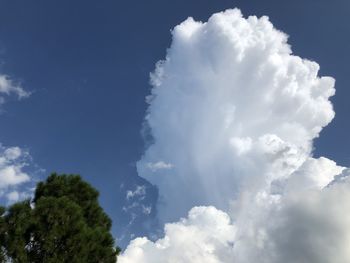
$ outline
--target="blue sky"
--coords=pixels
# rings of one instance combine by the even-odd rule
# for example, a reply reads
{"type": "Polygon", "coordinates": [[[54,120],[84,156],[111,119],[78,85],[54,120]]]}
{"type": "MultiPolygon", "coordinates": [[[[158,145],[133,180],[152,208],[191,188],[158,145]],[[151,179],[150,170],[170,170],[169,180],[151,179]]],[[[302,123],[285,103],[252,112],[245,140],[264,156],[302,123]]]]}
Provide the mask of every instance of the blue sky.
{"type": "MultiPolygon", "coordinates": [[[[318,62],[321,66],[320,74],[333,76],[336,80],[336,96],[331,99],[337,115],[332,123],[324,129],[315,144],[315,156],[325,155],[343,166],[349,166],[350,162],[348,135],[350,131],[348,116],[350,109],[348,101],[349,93],[349,50],[350,26],[349,22],[350,4],[348,0],[311,0],[281,1],[277,0],[257,1],[233,1],[193,0],[162,1],[158,0],[142,1],[38,1],[0,0],[0,72],[21,83],[22,87],[33,93],[29,98],[19,101],[10,98],[4,105],[0,117],[0,142],[6,146],[18,146],[29,151],[35,166],[46,170],[36,175],[42,179],[51,172],[80,174],[101,192],[101,203],[114,222],[113,232],[116,237],[126,236],[121,244],[126,245],[131,233],[138,235],[154,231],[152,224],[147,224],[146,215],[139,213],[135,222],[130,227],[131,213],[127,213],[121,208],[132,205],[126,198],[127,190],[135,190],[137,185],[146,185],[147,197],[141,201],[148,205],[155,205],[156,189],[137,176],[135,164],[144,152],[144,142],[141,132],[146,106],[145,97],[150,93],[149,76],[158,60],[163,59],[171,41],[170,29],[190,16],[205,22],[213,13],[238,6],[245,15],[269,16],[275,27],[290,35],[289,41],[295,54],[318,62]]],[[[154,213],[147,217],[154,217],[154,213]]]]}

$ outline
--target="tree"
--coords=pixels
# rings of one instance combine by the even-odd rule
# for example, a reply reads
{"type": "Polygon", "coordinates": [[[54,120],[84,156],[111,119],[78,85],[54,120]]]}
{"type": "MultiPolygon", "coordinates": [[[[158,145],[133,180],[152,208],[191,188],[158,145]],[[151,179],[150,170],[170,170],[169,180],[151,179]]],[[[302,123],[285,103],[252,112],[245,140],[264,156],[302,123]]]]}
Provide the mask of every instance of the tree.
{"type": "Polygon", "coordinates": [[[5,258],[9,257],[15,262],[29,262],[29,256],[26,249],[30,243],[31,239],[31,232],[33,224],[31,214],[32,210],[29,201],[25,201],[14,204],[6,211],[4,218],[4,244],[5,258]]]}
{"type": "Polygon", "coordinates": [[[0,257],[0,262],[6,262],[6,256],[14,262],[46,263],[67,262],[78,263],[82,262],[101,263],[116,262],[116,257],[120,249],[114,247],[114,239],[110,233],[111,221],[98,203],[98,192],[91,185],[83,181],[79,175],[63,175],[51,174],[46,181],[38,184],[32,202],[26,201],[17,203],[8,208],[1,218],[0,225],[0,240],[3,253],[0,257]]]}
{"type": "Polygon", "coordinates": [[[4,245],[5,243],[5,237],[6,229],[5,225],[4,214],[6,210],[4,207],[0,207],[0,262],[5,262],[6,258],[6,254],[4,245]]]}

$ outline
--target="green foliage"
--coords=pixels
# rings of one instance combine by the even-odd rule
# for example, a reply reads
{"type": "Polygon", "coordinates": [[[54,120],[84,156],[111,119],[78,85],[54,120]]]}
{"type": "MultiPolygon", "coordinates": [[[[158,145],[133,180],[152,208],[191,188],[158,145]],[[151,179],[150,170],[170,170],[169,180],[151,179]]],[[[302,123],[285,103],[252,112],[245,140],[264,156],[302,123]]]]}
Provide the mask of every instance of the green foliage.
{"type": "Polygon", "coordinates": [[[6,228],[4,217],[3,217],[6,210],[4,207],[0,207],[0,262],[5,262],[6,258],[5,248],[4,246],[5,242],[5,238],[6,228]]]}
{"type": "Polygon", "coordinates": [[[98,202],[98,198],[99,192],[92,187],[88,183],[83,181],[80,176],[74,175],[61,175],[53,174],[44,182],[39,183],[36,190],[34,198],[34,202],[35,202],[42,197],[60,197],[65,196],[76,203],[82,208],[84,216],[88,225],[91,227],[95,227],[99,226],[109,228],[111,227],[111,221],[107,215],[103,211],[98,202]]]}
{"type": "Polygon", "coordinates": [[[119,252],[119,248],[114,248],[114,239],[110,233],[111,221],[100,206],[98,202],[98,193],[92,186],[85,182],[77,175],[62,175],[52,174],[46,181],[38,184],[34,196],[33,203],[26,201],[17,203],[5,210],[0,208],[0,262],[6,262],[6,258],[10,258],[13,262],[26,263],[45,263],[68,262],[77,263],[105,263],[116,262],[116,256],[119,252]]]}
{"type": "Polygon", "coordinates": [[[4,245],[7,255],[15,262],[29,262],[29,255],[26,249],[27,245],[30,245],[31,239],[31,231],[33,228],[33,221],[31,215],[32,210],[29,201],[25,201],[14,204],[10,207],[4,217],[5,223],[5,235],[4,239],[5,241],[4,245]]]}

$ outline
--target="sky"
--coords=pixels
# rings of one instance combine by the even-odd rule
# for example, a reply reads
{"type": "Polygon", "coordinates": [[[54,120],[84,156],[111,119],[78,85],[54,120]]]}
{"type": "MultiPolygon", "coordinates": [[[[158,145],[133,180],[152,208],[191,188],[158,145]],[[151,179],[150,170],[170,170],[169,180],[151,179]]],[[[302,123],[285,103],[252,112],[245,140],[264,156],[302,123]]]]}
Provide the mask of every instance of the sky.
{"type": "MultiPolygon", "coordinates": [[[[167,72],[185,87],[193,85],[191,75],[198,76],[194,82],[199,88],[205,76],[198,67],[207,63],[200,60],[195,68],[198,57],[185,61],[197,52],[216,51],[211,41],[220,37],[214,34],[206,39],[203,35],[203,44],[194,43],[192,49],[182,42],[191,22],[177,31],[171,30],[191,16],[196,21],[207,21],[215,13],[238,7],[245,18],[251,15],[259,17],[266,15],[275,28],[289,35],[288,42],[295,55],[317,62],[320,66],[319,76],[332,76],[336,81],[336,95],[330,98],[336,115],[330,123],[332,111],[322,104],[315,104],[316,109],[323,109],[328,117],[320,120],[321,132],[310,133],[300,142],[295,142],[292,135],[278,135],[285,141],[297,147],[304,147],[299,154],[305,157],[303,171],[330,169],[333,177],[341,172],[339,167],[349,167],[350,161],[348,136],[350,129],[348,122],[350,107],[348,103],[349,90],[348,67],[350,52],[348,47],[350,26],[348,22],[350,3],[345,0],[301,0],[285,2],[275,0],[259,1],[198,1],[155,1],[36,1],[0,0],[0,76],[7,76],[0,92],[5,101],[1,104],[0,125],[0,169],[8,179],[11,174],[17,174],[16,181],[1,188],[3,204],[25,197],[38,180],[42,180],[52,172],[79,174],[100,191],[100,203],[113,220],[113,234],[123,248],[135,237],[146,235],[151,239],[158,238],[164,223],[176,221],[192,210],[192,215],[184,225],[196,224],[196,215],[218,215],[218,225],[223,224],[231,231],[238,226],[226,222],[232,211],[224,200],[234,200],[238,192],[220,187],[228,182],[230,186],[241,184],[239,176],[226,177],[227,171],[233,168],[242,173],[256,173],[239,166],[202,166],[206,160],[224,162],[228,151],[219,149],[218,160],[206,155],[192,161],[193,168],[180,158],[182,145],[190,145],[196,137],[205,141],[217,132],[203,124],[208,123],[220,127],[215,121],[219,113],[212,111],[213,117],[202,109],[208,106],[219,108],[209,102],[217,93],[210,93],[201,100],[194,97],[189,105],[185,97],[179,101],[174,98],[188,90],[176,90],[156,71],[150,79],[158,61],[170,57],[176,62],[158,66],[159,70],[167,72]],[[194,176],[166,181],[149,173],[160,170],[171,171],[173,168],[178,175],[202,171],[205,176],[212,169],[223,174],[217,181],[217,189],[212,181],[194,176]],[[157,93],[156,85],[163,85],[176,93],[157,93]],[[322,159],[308,160],[312,157],[324,156],[335,161],[339,166],[322,159]],[[168,117],[173,111],[179,115],[173,124],[168,117]],[[191,208],[197,205],[216,205],[209,209],[191,208]],[[191,120],[204,125],[198,127],[186,126],[191,120]],[[190,189],[196,182],[202,182],[196,192],[190,189]],[[210,195],[208,191],[220,189],[220,195],[210,195]],[[179,196],[179,189],[185,189],[188,194],[179,196]],[[8,163],[12,171],[2,169],[8,163]],[[203,127],[207,132],[197,137],[203,127]],[[152,93],[157,99],[146,99],[152,93]],[[146,111],[150,117],[145,124],[146,111]]],[[[240,151],[258,139],[238,136],[239,132],[235,130],[232,144],[240,151]]],[[[195,155],[216,149],[195,146],[184,151],[195,155]]],[[[254,120],[255,115],[248,112],[240,115],[241,121],[254,120]]],[[[331,190],[321,197],[331,204],[334,194],[331,190]]],[[[309,127],[306,120],[287,119],[287,123],[300,122],[303,127],[309,127]]],[[[249,94],[249,101],[244,98],[238,108],[245,109],[252,98],[249,94]]],[[[284,214],[291,213],[292,201],[283,207],[284,214]]],[[[249,158],[261,163],[260,155],[254,153],[249,158]]],[[[223,234],[217,239],[235,242],[223,234]]],[[[261,93],[256,90],[256,103],[259,104],[261,93]]],[[[270,126],[278,130],[281,123],[277,122],[270,126]]],[[[227,87],[217,79],[214,85],[227,87]]],[[[237,79],[238,86],[248,79],[237,79]]],[[[192,89],[194,94],[201,94],[201,90],[192,89]]],[[[252,130],[245,128],[243,133],[250,134],[252,130]]],[[[236,163],[244,159],[235,156],[236,163]]],[[[221,71],[233,65],[222,68],[214,63],[221,71]]],[[[218,96],[216,101],[227,103],[218,96]]],[[[223,74],[223,80],[232,76],[223,74]]],[[[241,93],[229,93],[234,97],[241,93]]],[[[265,136],[263,140],[274,140],[265,136]]],[[[255,128],[265,130],[261,125],[255,128]]],[[[217,140],[214,145],[222,145],[217,140]]]]}

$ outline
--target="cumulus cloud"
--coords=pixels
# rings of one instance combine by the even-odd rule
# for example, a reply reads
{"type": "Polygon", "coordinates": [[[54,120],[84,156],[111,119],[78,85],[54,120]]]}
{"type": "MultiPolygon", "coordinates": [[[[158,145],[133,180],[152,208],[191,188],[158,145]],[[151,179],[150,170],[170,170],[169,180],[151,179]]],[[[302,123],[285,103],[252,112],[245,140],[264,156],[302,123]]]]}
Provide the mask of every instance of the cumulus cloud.
{"type": "Polygon", "coordinates": [[[7,200],[8,203],[12,203],[22,199],[30,197],[32,191],[24,189],[21,189],[21,186],[31,182],[32,180],[31,176],[25,171],[30,162],[30,156],[28,152],[18,147],[5,147],[0,144],[0,198],[3,197],[7,200]]]}
{"type": "Polygon", "coordinates": [[[145,238],[138,238],[133,240],[122,256],[118,258],[118,262],[123,263],[130,263],[139,262],[148,263],[181,262],[197,262],[218,263],[230,259],[233,252],[233,242],[235,235],[235,228],[230,222],[229,216],[225,213],[213,207],[194,207],[189,213],[187,218],[183,218],[178,223],[165,224],[165,234],[164,238],[153,242],[145,238]]]}
{"type": "Polygon", "coordinates": [[[282,262],[291,263],[299,262],[312,263],[344,263],[349,262],[350,258],[348,247],[350,240],[350,210],[346,208],[350,200],[350,182],[349,171],[346,169],[344,180],[321,189],[316,188],[294,192],[286,193],[278,199],[261,192],[259,194],[243,193],[239,200],[241,206],[235,215],[230,215],[213,207],[195,207],[190,210],[188,217],[174,223],[166,224],[164,230],[165,234],[163,238],[153,241],[145,237],[133,240],[118,260],[122,263],[147,262],[158,263],[197,263],[201,262],[224,263],[236,262],[241,263],[261,262],[266,263],[278,263],[282,262]]]}
{"type": "Polygon", "coordinates": [[[266,224],[270,242],[273,242],[273,254],[268,257],[267,252],[271,255],[271,250],[264,251],[265,262],[274,263],[283,262],[288,263],[299,262],[322,263],[345,263],[350,261],[350,253],[349,249],[350,235],[350,210],[346,207],[350,200],[350,187],[349,180],[346,182],[336,184],[321,191],[309,191],[288,196],[284,200],[282,209],[276,212],[274,224],[266,224]]]}
{"type": "MultiPolygon", "coordinates": [[[[24,169],[28,164],[29,156],[28,152],[18,147],[5,147],[0,142],[0,197],[5,196],[9,202],[13,202],[27,195],[26,192],[19,192],[14,189],[23,184],[31,180],[30,176],[25,172],[24,173],[24,169]]],[[[11,94],[16,95],[20,99],[28,97],[31,94],[25,90],[11,79],[8,76],[0,74],[0,107],[5,101],[5,97],[11,95],[11,94]]]]}
{"type": "Polygon", "coordinates": [[[191,209],[188,216],[175,223],[166,224],[164,237],[154,242],[144,237],[133,240],[121,256],[118,262],[125,263],[141,262],[164,263],[197,263],[201,262],[224,263],[234,262],[243,263],[259,262],[266,263],[278,263],[282,262],[291,263],[299,262],[312,263],[344,263],[349,262],[350,258],[348,247],[350,240],[350,209],[344,209],[344,203],[350,202],[350,180],[332,186],[321,191],[317,190],[310,190],[284,196],[282,202],[272,202],[259,205],[255,204],[258,213],[251,217],[245,217],[245,225],[232,222],[228,214],[213,207],[196,207],[191,209]]]}
{"type": "MultiPolygon", "coordinates": [[[[238,9],[215,14],[205,23],[197,22],[190,18],[174,28],[172,44],[164,61],[160,61],[151,77],[153,87],[146,118],[147,123],[154,141],[137,165],[139,175],[145,178],[158,187],[161,201],[158,208],[160,217],[163,222],[172,221],[184,216],[191,207],[198,205],[213,205],[226,211],[229,209],[230,200],[235,199],[244,185],[257,188],[269,187],[272,181],[285,179],[298,170],[307,160],[311,163],[312,142],[335,115],[328,97],[335,93],[333,77],[318,77],[319,64],[303,59],[293,54],[287,42],[287,35],[275,29],[267,17],[258,18],[253,16],[244,19],[238,9]],[[171,164],[171,169],[149,169],[151,164],[159,164],[159,159],[171,164]]],[[[326,184],[334,175],[329,175],[321,184],[326,184]]]]}
{"type": "Polygon", "coordinates": [[[249,205],[248,201],[253,201],[249,198],[243,203],[249,207],[241,211],[235,225],[238,229],[234,247],[235,255],[230,259],[240,263],[260,262],[265,263],[278,263],[282,262],[291,263],[297,262],[314,263],[344,263],[350,261],[350,254],[347,248],[350,240],[350,211],[344,204],[349,202],[350,192],[349,178],[340,183],[334,184],[321,190],[313,189],[287,193],[282,196],[280,200],[272,200],[271,196],[265,195],[255,200],[254,205],[249,205]]]}
{"type": "Polygon", "coordinates": [[[155,71],[151,76],[152,92],[147,99],[149,106],[145,120],[153,140],[137,165],[138,173],[159,188],[158,216],[161,222],[176,222],[165,224],[164,237],[153,242],[145,238],[138,238],[132,241],[121,257],[121,263],[136,262],[195,263],[199,262],[276,263],[341,263],[350,262],[350,254],[347,248],[350,241],[350,210],[345,206],[350,200],[349,170],[324,157],[313,158],[313,141],[334,117],[333,107],[329,99],[335,92],[333,78],[318,76],[319,65],[293,54],[287,42],[288,36],[274,27],[267,17],[258,18],[254,16],[244,18],[238,8],[215,14],[206,22],[198,22],[190,18],[174,28],[172,32],[173,39],[165,60],[158,62],[155,71]],[[172,166],[167,169],[150,169],[150,164],[158,164],[160,159],[172,166]]]}
{"type": "Polygon", "coordinates": [[[30,179],[29,175],[22,170],[26,165],[26,159],[27,153],[22,151],[19,147],[12,147],[6,148],[0,145],[0,189],[7,188],[11,186],[15,186],[29,181],[30,179]]]}

